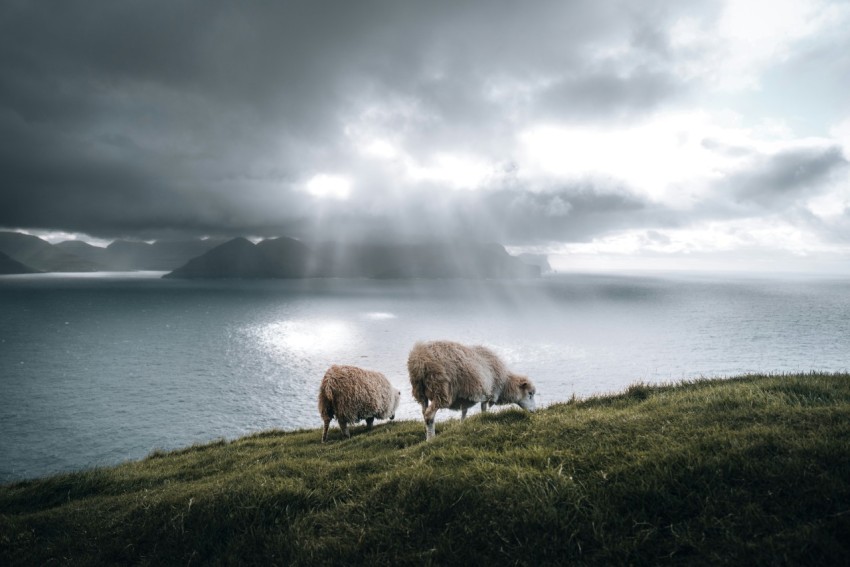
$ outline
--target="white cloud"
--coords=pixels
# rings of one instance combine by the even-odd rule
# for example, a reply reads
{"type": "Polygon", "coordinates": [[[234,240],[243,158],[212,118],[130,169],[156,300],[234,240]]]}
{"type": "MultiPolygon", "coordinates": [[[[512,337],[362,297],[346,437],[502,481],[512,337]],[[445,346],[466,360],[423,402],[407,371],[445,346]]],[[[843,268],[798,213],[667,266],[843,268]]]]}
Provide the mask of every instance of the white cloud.
{"type": "Polygon", "coordinates": [[[411,159],[405,160],[405,171],[407,176],[416,183],[423,181],[437,183],[456,189],[472,190],[481,188],[493,174],[495,168],[486,161],[476,156],[441,152],[423,165],[411,159]]]}
{"type": "Polygon", "coordinates": [[[646,122],[622,128],[543,126],[528,129],[519,135],[521,151],[521,172],[572,180],[593,178],[617,180],[656,200],[663,200],[674,206],[686,207],[692,204],[700,185],[740,159],[719,155],[703,146],[702,141],[717,135],[719,131],[704,113],[697,112],[692,114],[676,114],[656,116],[646,122]]]}
{"type": "Polygon", "coordinates": [[[824,220],[828,221],[835,220],[845,215],[850,207],[850,187],[844,186],[824,194],[816,196],[808,201],[806,205],[807,209],[814,214],[824,220]]]}
{"type": "Polygon", "coordinates": [[[641,122],[623,127],[589,126],[574,127],[547,125],[531,128],[519,134],[520,168],[527,181],[536,176],[547,176],[566,181],[615,180],[642,195],[676,209],[690,209],[711,198],[726,181],[762,167],[766,160],[786,152],[808,150],[825,151],[834,146],[834,140],[823,138],[796,138],[789,136],[787,130],[770,123],[758,128],[743,128],[739,117],[730,113],[711,113],[703,111],[656,114],[641,122]]]}
{"type": "Polygon", "coordinates": [[[850,160],[850,118],[846,118],[833,126],[830,130],[831,137],[841,144],[845,158],[850,160]]]}
{"type": "MultiPolygon", "coordinates": [[[[850,210],[850,172],[845,168],[842,172],[832,178],[823,193],[815,196],[806,202],[806,208],[828,225],[841,223],[850,210]]],[[[831,128],[830,133],[831,138],[841,146],[844,159],[850,161],[850,119],[846,119],[831,128]]]]}
{"type": "Polygon", "coordinates": [[[850,245],[826,241],[818,233],[780,218],[755,218],[698,223],[687,229],[626,230],[594,239],[590,242],[562,244],[516,250],[549,254],[549,260],[554,269],[562,271],[585,270],[686,270],[690,269],[722,271],[729,270],[752,272],[766,271],[777,272],[812,271],[850,274],[850,245]]]}
{"type": "Polygon", "coordinates": [[[670,45],[676,50],[678,58],[676,65],[679,75],[687,79],[698,79],[702,87],[710,90],[733,91],[760,88],[762,76],[767,69],[787,60],[801,43],[816,41],[827,34],[842,33],[850,19],[850,5],[819,0],[727,0],[716,22],[691,16],[680,18],[669,30],[670,45]]]}
{"type": "Polygon", "coordinates": [[[374,139],[359,147],[362,153],[368,156],[385,160],[392,160],[398,158],[401,154],[400,150],[390,142],[384,139],[374,139]]]}
{"type": "Polygon", "coordinates": [[[627,230],[603,237],[584,243],[572,243],[554,247],[550,251],[561,254],[603,254],[607,255],[658,254],[672,255],[713,253],[739,251],[777,250],[800,256],[818,253],[841,253],[850,254],[850,246],[826,242],[816,233],[781,218],[759,218],[752,218],[698,223],[688,228],[644,230],[627,230]]]}
{"type": "Polygon", "coordinates": [[[352,183],[348,177],[342,175],[322,174],[316,175],[309,179],[305,185],[306,191],[312,196],[324,199],[329,198],[341,200],[345,200],[350,196],[352,183]]]}
{"type": "Polygon", "coordinates": [[[99,247],[105,247],[112,241],[93,237],[86,234],[73,232],[42,230],[33,230],[19,229],[16,231],[26,234],[38,237],[52,244],[68,241],[81,241],[99,247]]]}

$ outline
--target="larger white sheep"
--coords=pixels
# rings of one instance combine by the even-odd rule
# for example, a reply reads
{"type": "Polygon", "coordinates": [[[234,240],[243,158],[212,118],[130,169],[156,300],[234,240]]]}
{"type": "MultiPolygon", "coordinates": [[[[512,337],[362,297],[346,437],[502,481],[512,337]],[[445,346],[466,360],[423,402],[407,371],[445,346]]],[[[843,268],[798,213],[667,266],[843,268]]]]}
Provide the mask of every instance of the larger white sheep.
{"type": "Polygon", "coordinates": [[[318,399],[318,408],[324,423],[322,439],[323,444],[327,439],[329,426],[335,416],[343,434],[350,439],[349,425],[365,419],[370,430],[375,419],[394,419],[400,398],[400,391],[394,388],[382,373],[353,366],[333,365],[326,372],[320,385],[318,399]]]}
{"type": "Polygon", "coordinates": [[[511,373],[495,353],[483,346],[468,346],[450,341],[417,342],[409,353],[408,369],[413,395],[422,407],[426,428],[426,439],[431,439],[435,434],[434,418],[437,411],[444,408],[462,411],[461,419],[465,418],[468,408],[480,402],[482,412],[491,406],[514,403],[529,411],[534,411],[536,389],[528,377],[511,373]]]}

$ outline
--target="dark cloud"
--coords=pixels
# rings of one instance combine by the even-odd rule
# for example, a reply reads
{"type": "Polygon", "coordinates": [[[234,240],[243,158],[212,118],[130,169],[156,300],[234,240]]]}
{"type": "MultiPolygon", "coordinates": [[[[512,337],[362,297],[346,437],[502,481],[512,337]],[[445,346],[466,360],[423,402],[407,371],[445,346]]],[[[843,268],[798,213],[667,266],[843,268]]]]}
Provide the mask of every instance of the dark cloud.
{"type": "Polygon", "coordinates": [[[542,109],[554,118],[579,122],[588,121],[611,121],[624,118],[632,114],[640,114],[657,107],[675,97],[686,86],[676,81],[669,73],[645,68],[633,70],[628,76],[619,76],[613,73],[606,73],[596,70],[592,72],[564,78],[541,93],[537,101],[542,109]]]}
{"type": "Polygon", "coordinates": [[[572,241],[583,240],[589,235],[602,235],[610,231],[630,226],[640,226],[652,218],[655,223],[661,214],[654,206],[623,191],[603,192],[591,187],[577,187],[541,192],[513,191],[500,191],[486,196],[480,207],[488,211],[491,217],[500,221],[501,235],[505,240],[520,243],[529,243],[551,241],[572,241]]]}
{"type": "Polygon", "coordinates": [[[752,204],[771,209],[781,209],[804,198],[810,198],[818,194],[824,182],[838,170],[846,170],[849,165],[839,146],[816,148],[790,149],[766,156],[760,156],[755,166],[748,170],[732,177],[725,182],[726,188],[734,194],[736,200],[745,204],[752,204]]]}
{"type": "MultiPolygon", "coordinates": [[[[0,15],[0,226],[75,231],[103,237],[173,234],[360,237],[465,235],[514,243],[585,239],[621,228],[670,226],[672,211],[611,182],[535,180],[515,174],[516,140],[522,129],[548,123],[569,124],[629,121],[690,96],[695,86],[675,68],[683,55],[671,48],[669,27],[688,15],[715,17],[713,3],[696,2],[674,6],[660,0],[642,3],[582,1],[564,2],[393,1],[244,3],[159,1],[134,3],[102,1],[81,6],[65,2],[3,2],[0,15]],[[455,190],[450,183],[408,175],[411,164],[423,169],[441,153],[475,156],[495,166],[478,191],[455,190]],[[307,180],[319,173],[346,174],[356,180],[348,200],[316,199],[304,191],[307,180]],[[390,140],[402,156],[383,161],[365,157],[358,143],[371,138],[390,140]]],[[[834,148],[826,153],[789,153],[765,158],[756,170],[743,172],[725,186],[738,200],[764,205],[777,196],[800,194],[844,164],[834,148]]],[[[736,152],[719,141],[705,141],[717,151],[736,152]]]]}

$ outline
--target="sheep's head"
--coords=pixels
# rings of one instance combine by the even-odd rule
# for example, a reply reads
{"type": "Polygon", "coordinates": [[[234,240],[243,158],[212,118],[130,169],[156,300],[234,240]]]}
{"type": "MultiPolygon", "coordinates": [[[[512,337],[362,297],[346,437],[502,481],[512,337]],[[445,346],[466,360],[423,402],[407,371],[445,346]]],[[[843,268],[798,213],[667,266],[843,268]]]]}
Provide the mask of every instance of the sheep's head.
{"type": "Polygon", "coordinates": [[[536,393],[536,388],[530,379],[521,375],[511,374],[510,378],[516,398],[510,401],[517,403],[522,408],[528,411],[534,411],[536,407],[535,397],[536,393]]]}
{"type": "Polygon", "coordinates": [[[389,419],[392,420],[394,419],[400,400],[401,392],[398,390],[394,390],[393,394],[392,403],[392,410],[389,419]]]}

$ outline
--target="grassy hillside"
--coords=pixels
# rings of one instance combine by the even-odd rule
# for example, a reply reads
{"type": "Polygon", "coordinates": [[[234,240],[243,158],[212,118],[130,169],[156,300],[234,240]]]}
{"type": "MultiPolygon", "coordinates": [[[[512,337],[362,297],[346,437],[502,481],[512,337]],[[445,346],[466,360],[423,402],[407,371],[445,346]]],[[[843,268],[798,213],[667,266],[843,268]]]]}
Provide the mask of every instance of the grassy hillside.
{"type": "Polygon", "coordinates": [[[633,386],[623,394],[556,405],[533,414],[507,411],[438,424],[436,440],[425,444],[422,422],[390,423],[370,431],[354,427],[352,440],[343,441],[335,428],[327,445],[320,444],[320,431],[273,432],[166,453],[157,453],[140,462],[0,487],[0,564],[91,563],[176,564],[528,564],[797,564],[830,565],[850,563],[850,375],[753,376],[664,387],[633,386]]]}

